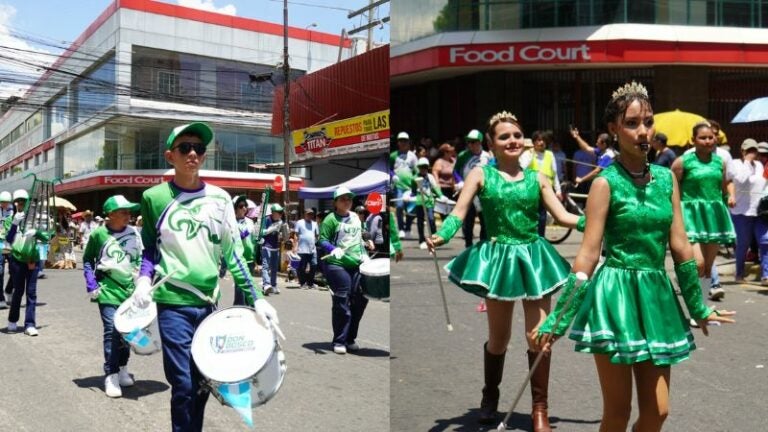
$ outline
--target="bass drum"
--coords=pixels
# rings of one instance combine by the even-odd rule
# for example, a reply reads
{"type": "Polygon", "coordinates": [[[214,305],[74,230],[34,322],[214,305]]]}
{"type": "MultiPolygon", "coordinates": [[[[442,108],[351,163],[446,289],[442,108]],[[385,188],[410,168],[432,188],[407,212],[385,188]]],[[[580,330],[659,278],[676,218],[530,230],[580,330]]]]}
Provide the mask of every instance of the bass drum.
{"type": "Polygon", "coordinates": [[[390,293],[389,279],[390,269],[390,258],[379,258],[367,261],[360,265],[361,281],[361,286],[363,294],[366,298],[385,301],[389,301],[390,293]]]}

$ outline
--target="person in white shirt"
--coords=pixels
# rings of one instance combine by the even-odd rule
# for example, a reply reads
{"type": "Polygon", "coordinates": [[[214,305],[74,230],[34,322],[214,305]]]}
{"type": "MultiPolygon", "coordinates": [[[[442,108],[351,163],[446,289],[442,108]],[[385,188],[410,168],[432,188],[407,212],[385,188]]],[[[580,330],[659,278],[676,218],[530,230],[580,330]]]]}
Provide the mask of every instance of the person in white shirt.
{"type": "Polygon", "coordinates": [[[397,150],[390,153],[390,162],[392,171],[390,174],[393,181],[396,201],[396,215],[400,238],[409,236],[411,227],[414,217],[406,215],[405,202],[400,199],[406,191],[410,190],[410,183],[417,170],[416,166],[418,158],[415,153],[411,151],[410,140],[408,133],[403,131],[397,134],[397,150]]]}
{"type": "Polygon", "coordinates": [[[81,249],[84,249],[88,241],[91,232],[96,229],[99,225],[99,223],[92,219],[93,215],[90,210],[86,210],[83,214],[84,220],[79,227],[81,249]]]}
{"type": "Polygon", "coordinates": [[[319,228],[315,218],[315,211],[311,208],[306,208],[304,215],[304,219],[295,223],[294,230],[298,236],[298,248],[297,252],[300,258],[300,262],[298,272],[298,279],[302,289],[314,289],[314,280],[317,264],[316,242],[319,235],[319,228]]]}
{"type": "Polygon", "coordinates": [[[735,276],[737,281],[743,281],[745,274],[745,263],[747,252],[754,238],[759,238],[756,225],[757,215],[757,207],[766,184],[766,180],[763,176],[763,166],[757,158],[758,152],[758,143],[754,139],[748,138],[743,141],[741,148],[742,158],[734,159],[727,164],[726,177],[730,182],[728,186],[728,204],[736,235],[736,246],[735,250],[736,264],[735,276]]]}

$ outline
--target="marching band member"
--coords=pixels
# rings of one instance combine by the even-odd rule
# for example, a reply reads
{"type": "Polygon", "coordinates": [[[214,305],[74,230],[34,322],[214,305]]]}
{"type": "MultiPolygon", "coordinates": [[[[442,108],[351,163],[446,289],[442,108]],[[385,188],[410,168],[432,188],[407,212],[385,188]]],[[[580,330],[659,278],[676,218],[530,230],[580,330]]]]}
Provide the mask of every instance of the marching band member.
{"type": "Polygon", "coordinates": [[[646,88],[635,81],[616,90],[605,110],[604,120],[620,150],[620,155],[614,163],[606,167],[592,184],[586,206],[586,228],[582,244],[574,262],[573,271],[591,275],[597,265],[603,242],[606,253],[605,262],[590,281],[576,288],[572,274],[553,311],[539,330],[539,346],[548,352],[552,335],[563,335],[575,314],[575,321],[569,337],[576,341],[576,351],[593,354],[603,396],[603,413],[600,432],[625,431],[630,418],[634,375],[638,398],[639,417],[631,429],[638,432],[660,431],[668,413],[670,366],[686,359],[695,347],[687,322],[665,269],[664,263],[668,243],[675,263],[675,271],[688,312],[700,323],[707,336],[707,321],[732,322],[732,312],[712,310],[703,303],[698,277],[697,263],[685,233],[677,183],[673,174],[667,168],[647,163],[647,154],[654,128],[653,113],[646,88]],[[564,318],[553,328],[561,310],[564,318]],[[574,299],[566,310],[568,298],[574,299]]]}
{"type": "Polygon", "coordinates": [[[4,222],[7,233],[6,240],[11,246],[11,250],[9,267],[12,280],[13,291],[7,327],[8,332],[14,332],[18,330],[17,323],[19,319],[22,296],[26,295],[25,317],[24,324],[24,333],[29,336],[37,336],[39,333],[36,327],[37,277],[39,254],[37,247],[37,238],[41,233],[32,234],[19,232],[20,226],[25,218],[24,208],[29,198],[28,191],[19,189],[13,192],[13,201],[16,211],[12,218],[7,218],[4,222]]]}
{"type": "MultiPolygon", "coordinates": [[[[239,230],[239,236],[243,245],[243,259],[245,260],[250,276],[254,275],[255,264],[254,260],[255,256],[255,246],[253,237],[254,229],[254,222],[245,216],[248,211],[247,197],[243,196],[236,196],[233,200],[235,215],[239,230]]],[[[233,305],[245,305],[245,299],[241,290],[235,289],[233,305]]]]}
{"type": "Polygon", "coordinates": [[[213,309],[220,296],[218,286],[218,267],[223,258],[232,276],[237,289],[243,290],[247,304],[253,305],[262,322],[278,322],[277,312],[259,293],[242,256],[243,248],[235,215],[229,194],[220,188],[203,182],[198,173],[205,160],[206,147],[213,141],[213,131],[205,123],[191,123],[174,128],[166,141],[165,160],[174,167],[174,178],[169,182],[154,186],[143,193],[140,207],[144,223],[141,235],[145,250],[133,297],[135,307],[144,308],[153,300],[157,303],[157,317],[162,345],[165,376],[171,386],[171,412],[172,430],[178,432],[202,431],[205,406],[210,393],[201,383],[202,376],[192,362],[191,345],[195,330],[213,309]],[[174,273],[172,277],[153,292],[152,279],[157,271],[159,277],[174,273]]]}
{"type": "MultiPolygon", "coordinates": [[[[11,192],[3,191],[0,194],[0,288],[2,288],[4,280],[6,262],[10,264],[8,260],[8,255],[10,251],[10,248],[5,241],[5,238],[7,234],[4,223],[5,219],[13,216],[13,209],[11,192]]],[[[8,307],[5,296],[1,291],[0,293],[0,309],[5,309],[8,307]]],[[[11,280],[9,271],[8,287],[12,286],[11,280]]],[[[8,304],[10,301],[10,291],[9,293],[8,304]]]]}
{"type": "Polygon", "coordinates": [[[272,204],[270,216],[265,216],[264,231],[261,241],[262,269],[262,290],[264,295],[268,295],[271,293],[279,294],[280,292],[277,282],[277,273],[280,261],[280,235],[283,224],[282,218],[284,210],[279,204],[272,204]]]}
{"type": "MultiPolygon", "coordinates": [[[[525,148],[522,129],[516,117],[505,111],[491,117],[486,137],[497,163],[474,168],[465,179],[463,188],[453,212],[444,222],[441,229],[428,241],[430,250],[449,241],[462,226],[462,219],[468,215],[474,198],[478,196],[483,209],[482,215],[491,240],[484,240],[467,249],[446,265],[450,280],[466,291],[486,299],[489,330],[489,337],[484,349],[484,369],[485,383],[480,409],[480,423],[489,424],[496,422],[499,393],[507,347],[510,340],[514,301],[523,300],[528,349],[529,368],[536,357],[535,330],[545,317],[550,307],[550,295],[568,275],[570,266],[547,241],[538,235],[539,206],[541,202],[560,224],[575,228],[578,217],[566,211],[556,196],[547,178],[541,173],[520,168],[519,159],[525,148]]],[[[550,356],[546,356],[531,377],[534,430],[538,432],[550,431],[547,410],[550,356]]]]}
{"type": "Polygon", "coordinates": [[[109,217],[105,226],[98,227],[91,233],[83,255],[83,266],[87,292],[92,302],[98,303],[103,327],[103,338],[105,385],[105,394],[110,397],[122,397],[121,387],[134,386],[134,379],[128,371],[127,365],[130,355],[130,350],[128,345],[114,326],[114,317],[118,308],[131,294],[134,288],[133,273],[138,270],[141,262],[143,246],[138,231],[128,224],[132,213],[139,210],[140,205],[129,201],[122,195],[116,195],[107,199],[103,206],[103,213],[109,217]]]}
{"type": "MultiPolygon", "coordinates": [[[[688,240],[693,244],[693,252],[698,262],[703,262],[704,267],[700,271],[701,285],[712,300],[721,300],[725,293],[723,288],[711,288],[711,270],[718,251],[721,244],[733,244],[736,237],[732,221],[723,199],[727,194],[726,164],[715,151],[716,139],[710,124],[706,122],[700,122],[693,127],[693,140],[695,151],[684,155],[673,162],[671,169],[678,180],[681,196],[683,221],[688,240]]],[[[737,277],[742,276],[738,273],[740,269],[737,264],[737,277]]]]}
{"type": "Polygon", "coordinates": [[[341,186],[334,193],[334,212],[325,217],[320,227],[319,245],[327,254],[323,272],[333,293],[332,300],[333,352],[340,354],[360,350],[356,340],[360,322],[368,301],[363,295],[360,285],[359,265],[368,259],[366,248],[373,249],[371,242],[364,242],[362,238],[362,225],[358,215],[351,211],[354,195],[348,188],[341,186]]]}

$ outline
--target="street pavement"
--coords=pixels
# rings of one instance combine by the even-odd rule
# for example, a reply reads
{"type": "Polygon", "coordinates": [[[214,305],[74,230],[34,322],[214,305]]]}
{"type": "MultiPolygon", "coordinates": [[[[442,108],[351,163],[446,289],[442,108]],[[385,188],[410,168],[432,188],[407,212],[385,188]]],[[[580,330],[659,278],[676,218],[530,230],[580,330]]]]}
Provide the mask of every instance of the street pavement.
{"type": "MultiPolygon", "coordinates": [[[[123,388],[123,398],[113,400],[105,396],[103,389],[102,327],[97,306],[87,301],[80,261],[77,270],[45,270],[48,278],[39,280],[37,317],[40,335],[32,338],[21,333],[8,334],[5,328],[7,309],[0,314],[0,430],[17,432],[64,431],[102,432],[135,431],[164,431],[170,429],[170,389],[163,375],[161,352],[148,356],[131,355],[129,366],[137,381],[135,387],[123,388]]],[[[282,389],[269,403],[253,410],[255,430],[290,431],[389,431],[389,407],[389,303],[371,300],[361,323],[359,342],[362,348],[358,354],[337,355],[330,350],[331,330],[331,299],[328,291],[288,289],[282,277],[279,284],[283,293],[267,298],[278,311],[282,329],[288,339],[283,343],[288,369],[282,389]]],[[[206,405],[205,431],[250,431],[235,411],[220,404],[212,396],[206,405]]],[[[224,280],[221,305],[230,305],[233,298],[232,281],[224,280]]]]}
{"type": "MultiPolygon", "coordinates": [[[[475,311],[480,299],[463,291],[448,281],[442,266],[464,248],[460,234],[448,245],[438,249],[439,262],[454,331],[448,333],[433,260],[414,240],[404,240],[405,260],[392,265],[391,289],[392,293],[391,431],[478,431],[495,429],[495,427],[481,427],[476,420],[483,382],[483,345],[487,337],[486,315],[475,311]]],[[[739,432],[768,430],[765,424],[768,382],[768,337],[767,333],[768,290],[756,284],[738,285],[733,283],[733,262],[717,257],[727,296],[717,307],[737,311],[736,324],[710,328],[710,336],[705,338],[699,330],[693,330],[698,348],[689,360],[672,367],[670,414],[663,429],[667,431],[739,432]]],[[[595,431],[599,429],[602,401],[592,356],[573,352],[573,342],[564,338],[555,344],[550,377],[550,417],[554,430],[565,432],[595,431]]],[[[513,318],[513,338],[508,348],[499,411],[506,413],[527,372],[522,308],[517,304],[513,318]]],[[[509,423],[509,430],[530,430],[530,388],[527,388],[509,423]]],[[[582,236],[574,231],[564,244],[555,247],[572,264],[582,236]]],[[[667,258],[667,268],[672,276],[672,260],[667,258]]],[[[637,416],[637,406],[633,405],[632,422],[637,416]]]]}

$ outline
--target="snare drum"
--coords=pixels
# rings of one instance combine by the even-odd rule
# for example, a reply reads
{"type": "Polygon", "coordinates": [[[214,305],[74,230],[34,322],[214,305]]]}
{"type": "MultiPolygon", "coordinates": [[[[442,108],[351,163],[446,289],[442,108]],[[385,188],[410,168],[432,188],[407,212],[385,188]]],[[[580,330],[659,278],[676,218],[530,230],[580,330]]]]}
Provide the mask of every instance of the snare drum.
{"type": "Polygon", "coordinates": [[[389,279],[390,265],[390,258],[379,258],[364,262],[360,267],[361,279],[361,285],[364,296],[370,299],[384,300],[388,300],[390,295],[389,279]]]}
{"type": "Polygon", "coordinates": [[[218,310],[210,315],[199,325],[192,340],[191,353],[197,367],[206,380],[205,384],[222,404],[229,405],[219,391],[219,386],[251,381],[251,406],[255,407],[264,404],[274,396],[282,385],[286,370],[285,356],[273,330],[259,320],[252,308],[236,306],[218,310]]]}
{"type": "Polygon", "coordinates": [[[143,355],[149,355],[161,350],[161,343],[157,319],[157,308],[155,302],[151,302],[146,308],[135,308],[132,299],[128,297],[118,308],[114,316],[114,325],[116,330],[121,333],[125,340],[136,354],[143,355]]]}

